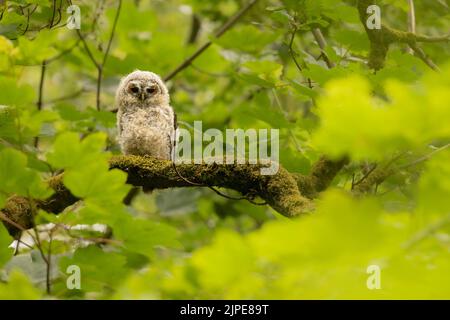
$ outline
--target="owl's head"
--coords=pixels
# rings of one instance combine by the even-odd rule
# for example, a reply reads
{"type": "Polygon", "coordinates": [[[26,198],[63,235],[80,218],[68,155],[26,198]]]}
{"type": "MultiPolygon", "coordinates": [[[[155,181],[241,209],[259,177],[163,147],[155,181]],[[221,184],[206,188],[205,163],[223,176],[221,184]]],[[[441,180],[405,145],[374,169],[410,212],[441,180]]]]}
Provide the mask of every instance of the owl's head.
{"type": "Polygon", "coordinates": [[[169,97],[168,90],[161,78],[157,74],[147,71],[136,70],[122,79],[117,92],[117,102],[119,106],[123,105],[134,106],[154,106],[169,104],[169,97]]]}

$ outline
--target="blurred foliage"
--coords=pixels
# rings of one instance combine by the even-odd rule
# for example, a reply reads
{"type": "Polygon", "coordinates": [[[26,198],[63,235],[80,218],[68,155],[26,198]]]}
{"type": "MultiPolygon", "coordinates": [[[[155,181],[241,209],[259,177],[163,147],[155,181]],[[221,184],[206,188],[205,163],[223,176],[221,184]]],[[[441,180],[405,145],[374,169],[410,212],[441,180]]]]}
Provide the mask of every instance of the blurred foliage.
{"type": "MultiPolygon", "coordinates": [[[[20,246],[20,253],[14,256],[8,231],[0,224],[0,299],[78,298],[207,299],[415,298],[446,299],[450,298],[450,201],[450,176],[449,127],[450,47],[447,42],[420,44],[425,52],[443,70],[437,74],[400,44],[391,46],[383,69],[375,73],[365,65],[370,44],[352,1],[320,0],[260,0],[239,22],[219,39],[211,35],[248,1],[242,0],[201,1],[197,0],[123,0],[109,53],[107,49],[119,0],[86,1],[9,0],[0,6],[0,208],[11,195],[43,199],[51,194],[44,180],[64,170],[64,184],[73,194],[83,199],[57,216],[41,211],[36,214],[41,251],[20,246]],[[114,92],[121,77],[135,69],[151,70],[165,77],[201,45],[210,40],[213,44],[169,83],[172,104],[182,125],[201,119],[204,131],[209,128],[280,128],[280,162],[288,171],[306,173],[323,153],[333,157],[348,155],[351,161],[336,178],[332,188],[319,196],[316,213],[289,221],[267,207],[226,199],[206,189],[190,188],[140,193],[129,206],[121,203],[131,187],[125,184],[126,173],[108,169],[108,157],[119,152],[115,136],[114,92]],[[81,8],[81,34],[94,59],[100,62],[107,53],[107,62],[102,67],[100,110],[96,108],[98,70],[76,30],[66,28],[69,1],[81,8]],[[391,170],[387,178],[366,194],[354,195],[353,188],[367,180],[375,166],[391,170]],[[81,290],[67,289],[67,267],[72,264],[81,267],[81,290]],[[366,284],[370,264],[381,267],[381,290],[369,290],[366,284]],[[312,34],[319,27],[326,41],[323,51],[312,34]],[[324,56],[336,65],[328,69],[324,56]],[[49,255],[52,270],[46,278],[49,255]],[[51,286],[51,293],[46,292],[47,281],[51,286]]],[[[433,36],[449,33],[449,1],[415,1],[418,33],[433,36]]],[[[402,30],[408,30],[408,6],[406,1],[382,1],[382,22],[402,30]]],[[[32,243],[36,235],[31,232],[23,240],[32,243]]]]}

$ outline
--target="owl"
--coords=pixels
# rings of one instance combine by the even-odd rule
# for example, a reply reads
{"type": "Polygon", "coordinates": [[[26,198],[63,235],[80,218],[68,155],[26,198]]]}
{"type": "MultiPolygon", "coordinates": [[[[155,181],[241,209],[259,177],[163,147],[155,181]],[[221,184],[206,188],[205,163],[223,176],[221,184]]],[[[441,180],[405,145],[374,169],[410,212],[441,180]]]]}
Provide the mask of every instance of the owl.
{"type": "Polygon", "coordinates": [[[148,155],[158,159],[171,159],[175,141],[176,123],[176,116],[170,104],[170,99],[167,87],[157,74],[151,72],[138,70],[129,74],[122,79],[116,93],[117,120],[118,134],[118,141],[123,154],[138,155],[148,155]]]}

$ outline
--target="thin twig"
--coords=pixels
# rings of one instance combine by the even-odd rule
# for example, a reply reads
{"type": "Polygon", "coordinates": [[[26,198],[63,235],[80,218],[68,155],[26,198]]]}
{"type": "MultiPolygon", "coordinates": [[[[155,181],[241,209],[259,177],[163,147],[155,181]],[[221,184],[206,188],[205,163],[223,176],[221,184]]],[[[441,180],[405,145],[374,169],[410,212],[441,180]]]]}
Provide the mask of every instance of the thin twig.
{"type": "MultiPolygon", "coordinates": [[[[86,41],[79,29],[77,29],[77,33],[90,59],[95,66],[97,70],[96,98],[96,108],[99,112],[101,108],[101,90],[103,74],[103,70],[108,58],[112,43],[115,33],[122,6],[122,0],[118,0],[118,4],[115,17],[114,18],[113,24],[108,42],[107,47],[103,55],[102,61],[98,62],[95,58],[86,41]]],[[[92,23],[95,24],[96,20],[92,23]]],[[[70,4],[72,2],[69,0],[70,4]]]]}
{"type": "Polygon", "coordinates": [[[116,13],[114,19],[113,24],[108,42],[106,50],[104,54],[103,59],[101,64],[102,68],[104,67],[107,61],[111,47],[112,42],[114,37],[117,25],[121,10],[122,4],[122,0],[118,0],[118,5],[116,11],[116,13]]]}
{"type": "Polygon", "coordinates": [[[17,254],[19,253],[19,249],[20,245],[21,244],[27,247],[27,248],[32,250],[33,248],[34,247],[25,242],[20,239],[18,239],[16,240],[18,245],[17,245],[16,249],[17,247],[17,254]]]}
{"type": "Polygon", "coordinates": [[[61,13],[62,7],[62,1],[64,0],[60,0],[59,2],[58,11],[58,18],[54,25],[55,26],[57,26],[60,22],[62,18],[62,11],[61,13]]]}
{"type": "MultiPolygon", "coordinates": [[[[414,0],[408,0],[408,7],[409,5],[408,12],[408,31],[415,35],[416,32],[416,26],[415,11],[414,0]]],[[[408,48],[408,52],[412,55],[414,51],[410,48],[408,48]]]]}
{"type": "MultiPolygon", "coordinates": [[[[33,227],[33,228],[35,235],[35,243],[42,258],[46,265],[47,274],[50,267],[50,263],[48,259],[43,250],[42,244],[40,239],[39,232],[36,226],[33,227]]],[[[51,290],[51,286],[50,281],[49,281],[46,276],[46,288],[47,294],[50,294],[51,290]]]]}
{"type": "Polygon", "coordinates": [[[52,228],[49,232],[49,240],[47,256],[47,261],[46,278],[46,282],[47,294],[51,294],[51,260],[52,248],[53,234],[53,230],[52,228]]]}
{"type": "MultiPolygon", "coordinates": [[[[27,20],[25,29],[22,34],[23,35],[28,31],[30,23],[30,18],[31,14],[30,13],[30,9],[27,9],[27,20]]],[[[24,16],[23,12],[22,13],[24,16]]],[[[20,8],[22,8],[21,6],[20,8]]]]}
{"type": "Polygon", "coordinates": [[[191,24],[191,28],[189,37],[187,41],[187,44],[194,44],[197,40],[201,27],[201,21],[198,15],[194,13],[193,15],[192,13],[191,24]]]}
{"type": "MultiPolygon", "coordinates": [[[[255,5],[258,0],[252,0],[240,10],[232,17],[216,32],[214,36],[216,39],[219,38],[233,26],[247,11],[255,5]]],[[[209,41],[203,45],[198,49],[188,58],[184,61],[164,78],[165,81],[169,81],[171,79],[177,74],[186,68],[212,44],[212,41],[209,41]]]]}
{"type": "MultiPolygon", "coordinates": [[[[5,215],[4,213],[0,212],[0,219],[10,225],[14,226],[20,232],[18,237],[16,241],[21,242],[25,244],[24,242],[20,240],[22,233],[26,232],[32,239],[34,243],[37,243],[36,239],[30,231],[26,229],[21,225],[17,223],[5,215]]],[[[18,246],[17,246],[15,251],[14,254],[15,256],[18,252],[18,246]]],[[[30,245],[26,244],[27,247],[32,248],[30,245]]]]}
{"type": "Polygon", "coordinates": [[[99,68],[99,64],[93,55],[93,54],[88,45],[84,37],[81,33],[79,29],[76,29],[76,31],[79,37],[88,56],[97,69],[99,68]]]}
{"type": "MultiPolygon", "coordinates": [[[[75,44],[68,48],[51,58],[42,61],[40,78],[38,95],[37,108],[38,111],[41,111],[43,107],[43,94],[45,79],[46,69],[48,64],[55,61],[73,50],[78,44],[80,40],[79,40],[75,42],[75,44]]],[[[34,147],[38,149],[39,143],[39,138],[37,135],[34,139],[34,147]]]]}
{"type": "Polygon", "coordinates": [[[440,70],[439,68],[431,59],[420,47],[415,44],[409,44],[409,47],[414,51],[415,55],[423,61],[427,66],[436,71],[439,72],[440,70]]]}
{"type": "Polygon", "coordinates": [[[4,213],[0,212],[0,219],[4,221],[13,226],[19,230],[23,232],[27,231],[24,227],[14,221],[5,215],[4,213]]]}
{"type": "Polygon", "coordinates": [[[433,151],[428,154],[417,159],[409,163],[402,165],[396,166],[391,168],[391,165],[401,157],[405,154],[401,153],[389,161],[386,165],[381,168],[379,167],[371,172],[366,179],[355,188],[355,191],[360,192],[368,192],[374,184],[376,187],[384,181],[389,177],[393,175],[397,172],[408,168],[412,166],[416,165],[429,159],[435,154],[448,148],[450,144],[447,144],[433,151]]]}
{"type": "Polygon", "coordinates": [[[321,50],[321,54],[326,64],[330,69],[334,67],[335,65],[329,58],[325,50],[327,45],[326,41],[320,29],[318,28],[314,28],[312,31],[313,35],[321,50]]]}
{"type": "MultiPolygon", "coordinates": [[[[288,47],[289,49],[289,53],[297,68],[300,72],[301,73],[303,72],[303,68],[300,65],[296,58],[296,53],[293,48],[293,45],[296,33],[298,29],[297,30],[297,26],[294,25],[294,28],[291,34],[291,36],[288,47]]],[[[312,82],[310,78],[307,78],[308,87],[312,89],[313,87],[312,82]]]]}
{"type": "Polygon", "coordinates": [[[295,64],[297,68],[300,72],[303,72],[303,70],[299,63],[298,62],[295,56],[295,53],[293,49],[293,44],[297,30],[297,28],[298,27],[294,26],[294,30],[292,31],[291,36],[289,43],[289,52],[291,56],[291,57],[295,64]]]}
{"type": "Polygon", "coordinates": [[[418,42],[429,43],[442,42],[446,42],[450,41],[450,36],[448,33],[447,35],[437,36],[431,36],[417,35],[415,36],[415,40],[418,42]]]}
{"type": "Polygon", "coordinates": [[[425,229],[418,233],[416,235],[403,245],[404,250],[409,250],[417,244],[425,239],[429,236],[437,232],[437,231],[445,226],[450,223],[450,214],[445,215],[443,218],[432,224],[425,229]]]}
{"type": "Polygon", "coordinates": [[[417,44],[419,42],[446,42],[450,41],[450,35],[433,37],[421,35],[417,35],[411,32],[406,32],[392,28],[383,24],[382,25],[380,30],[368,28],[366,23],[368,16],[367,7],[372,4],[371,0],[358,0],[357,4],[360,20],[364,27],[368,37],[371,43],[368,62],[368,66],[376,71],[380,70],[384,65],[385,60],[391,44],[396,43],[402,43],[406,44],[414,51],[417,56],[425,62],[428,66],[434,70],[438,70],[437,66],[432,61],[417,44]]]}
{"type": "MultiPolygon", "coordinates": [[[[33,227],[32,228],[34,231],[35,237],[32,236],[32,238],[37,247],[40,254],[47,267],[47,270],[50,269],[50,264],[49,260],[45,254],[43,250],[42,244],[40,239],[39,232],[35,223],[34,222],[34,218],[36,215],[36,209],[30,196],[28,194],[27,198],[30,205],[31,215],[33,223],[32,222],[33,227]]],[[[49,281],[46,281],[46,290],[49,295],[51,291],[50,283],[49,281]]]]}
{"type": "Polygon", "coordinates": [[[56,60],[57,60],[63,56],[69,53],[75,48],[77,47],[80,41],[80,39],[76,39],[78,40],[71,46],[66,49],[65,49],[53,57],[46,60],[47,64],[48,64],[56,60]]]}
{"type": "MultiPolygon", "coordinates": [[[[287,116],[287,111],[285,110],[284,109],[279,98],[275,88],[273,88],[272,91],[273,96],[276,104],[285,117],[287,116]]],[[[288,128],[288,131],[291,136],[292,139],[297,150],[298,151],[302,153],[304,153],[304,151],[297,140],[293,131],[291,128],[288,128]]]]}
{"type": "Polygon", "coordinates": [[[52,28],[54,24],[54,20],[56,15],[56,0],[53,0],[52,9],[52,15],[49,28],[52,28]]]}
{"type": "MultiPolygon", "coordinates": [[[[47,61],[45,60],[43,60],[41,66],[41,70],[39,86],[38,97],[37,106],[37,110],[40,111],[42,110],[43,102],[43,94],[45,78],[46,68],[47,61]]],[[[39,138],[37,135],[34,139],[34,147],[37,148],[38,148],[39,142],[39,138]]]]}
{"type": "Polygon", "coordinates": [[[202,74],[203,74],[216,78],[222,77],[227,78],[231,77],[230,76],[230,74],[222,73],[214,73],[206,71],[196,66],[192,63],[190,66],[192,69],[202,74]]]}
{"type": "Polygon", "coordinates": [[[77,97],[86,91],[84,88],[82,88],[77,91],[70,94],[59,97],[53,99],[47,100],[47,103],[53,103],[66,100],[72,99],[77,97]]]}
{"type": "MultiPolygon", "coordinates": [[[[362,182],[377,168],[377,164],[374,164],[364,175],[361,179],[355,182],[356,181],[352,180],[352,191],[353,189],[353,188],[362,182]]],[[[354,179],[354,176],[353,177],[354,179]]]]}
{"type": "Polygon", "coordinates": [[[398,170],[409,168],[409,167],[414,166],[429,159],[434,155],[437,153],[442,151],[446,149],[450,146],[450,144],[447,144],[433,151],[428,154],[417,159],[407,164],[402,165],[396,168],[398,170]]]}

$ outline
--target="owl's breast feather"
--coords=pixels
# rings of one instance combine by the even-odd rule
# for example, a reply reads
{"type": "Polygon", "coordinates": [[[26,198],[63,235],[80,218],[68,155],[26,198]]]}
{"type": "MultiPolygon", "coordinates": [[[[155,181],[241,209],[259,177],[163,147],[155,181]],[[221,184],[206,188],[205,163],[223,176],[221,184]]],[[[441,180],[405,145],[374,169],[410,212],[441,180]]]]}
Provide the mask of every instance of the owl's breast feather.
{"type": "Polygon", "coordinates": [[[125,129],[129,125],[140,127],[151,127],[163,129],[169,129],[173,121],[170,116],[170,113],[162,108],[157,107],[157,108],[138,109],[132,112],[124,113],[122,117],[122,123],[125,129]]]}
{"type": "Polygon", "coordinates": [[[131,112],[122,113],[120,122],[122,129],[119,139],[122,151],[126,154],[145,155],[151,155],[163,159],[170,159],[170,138],[173,134],[173,113],[171,109],[162,107],[163,108],[156,108],[138,109],[131,112]]]}

